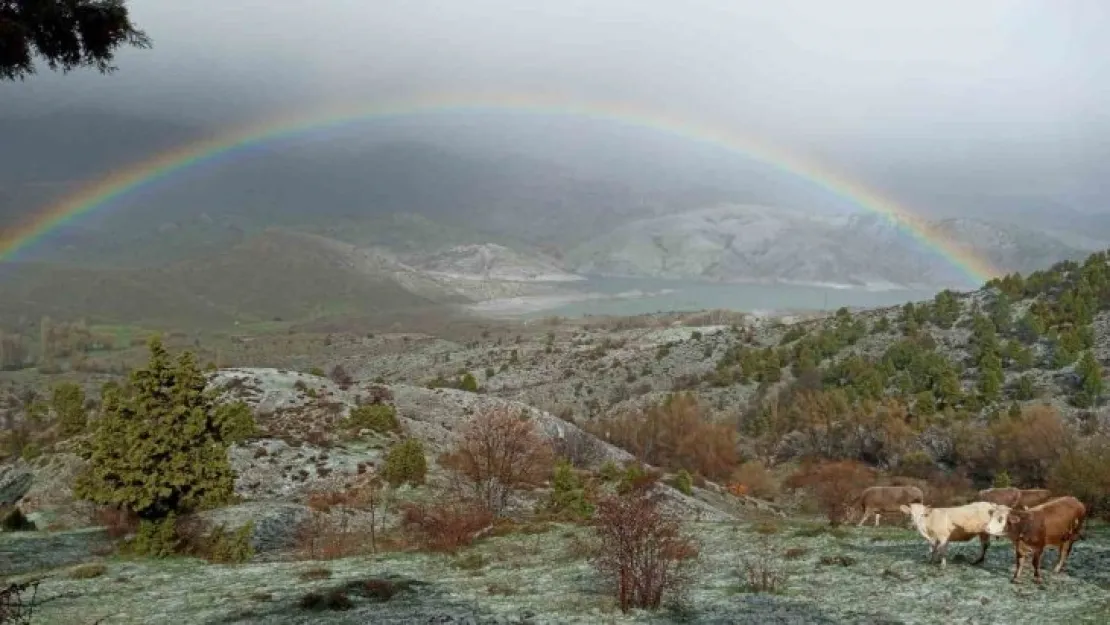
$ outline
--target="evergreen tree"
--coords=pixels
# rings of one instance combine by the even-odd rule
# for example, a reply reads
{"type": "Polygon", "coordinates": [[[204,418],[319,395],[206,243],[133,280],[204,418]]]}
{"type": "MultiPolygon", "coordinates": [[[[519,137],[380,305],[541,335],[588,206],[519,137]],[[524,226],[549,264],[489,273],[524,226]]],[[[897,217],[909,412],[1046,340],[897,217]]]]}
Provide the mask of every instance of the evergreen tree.
{"type": "Polygon", "coordinates": [[[1073,400],[1078,407],[1089,407],[1097,404],[1101,396],[1103,389],[1101,366],[1090,351],[1085,351],[1075,370],[1080,377],[1080,386],[1073,400]]]}
{"type": "Polygon", "coordinates": [[[0,80],[23,79],[35,72],[34,56],[42,57],[50,69],[68,71],[81,67],[92,67],[103,73],[111,72],[114,68],[111,64],[116,50],[123,45],[144,48],[151,46],[148,37],[131,24],[127,7],[122,0],[0,0],[0,80]]]}
{"type": "Polygon", "coordinates": [[[103,410],[92,439],[80,452],[89,462],[87,470],[77,480],[74,491],[78,497],[99,504],[123,507],[150,521],[159,521],[174,513],[209,508],[227,503],[233,495],[233,476],[228,457],[228,446],[254,429],[250,411],[242,403],[218,404],[214,394],[206,390],[206,379],[197,367],[192,352],[183,352],[174,364],[158,337],[149,342],[150,356],[147,367],[133,371],[125,387],[105,387],[103,410]]]}
{"type": "Polygon", "coordinates": [[[51,399],[51,404],[59,423],[62,437],[72,437],[84,432],[87,424],[87,417],[85,409],[85,395],[80,386],[74,383],[62,383],[54,387],[51,399]]]}
{"type": "Polygon", "coordinates": [[[1028,375],[1022,375],[1018,380],[1017,386],[1015,392],[1015,398],[1022,401],[1032,400],[1035,396],[1035,389],[1031,377],[1028,375]]]}
{"type": "Polygon", "coordinates": [[[992,354],[987,354],[980,363],[979,390],[982,397],[985,401],[990,402],[995,401],[999,396],[1004,379],[1001,367],[1001,363],[997,357],[992,354]]]}

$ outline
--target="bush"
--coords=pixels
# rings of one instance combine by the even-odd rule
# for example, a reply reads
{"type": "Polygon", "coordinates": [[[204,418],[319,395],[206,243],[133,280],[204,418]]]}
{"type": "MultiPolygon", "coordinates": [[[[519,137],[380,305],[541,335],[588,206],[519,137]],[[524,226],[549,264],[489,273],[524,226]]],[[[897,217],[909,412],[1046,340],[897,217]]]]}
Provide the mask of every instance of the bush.
{"type": "Polygon", "coordinates": [[[377,553],[377,533],[376,528],[378,507],[381,502],[382,480],[374,474],[360,473],[354,484],[344,490],[315,492],[309,494],[307,503],[311,514],[296,531],[299,551],[310,560],[330,559],[366,553],[368,547],[371,553],[377,553]],[[351,522],[355,511],[368,513],[368,526],[356,526],[351,522]]]}
{"type": "Polygon", "coordinates": [[[693,489],[693,478],[690,473],[683,469],[677,473],[671,484],[674,488],[686,495],[692,495],[693,489]]]}
{"type": "Polygon", "coordinates": [[[60,425],[60,433],[62,437],[67,438],[81,434],[86,430],[85,394],[81,387],[74,383],[63,383],[54,387],[51,399],[51,404],[60,425]]]}
{"type": "Polygon", "coordinates": [[[626,450],[648,464],[676,471],[684,469],[693,474],[699,474],[709,479],[724,479],[735,468],[737,461],[734,429],[726,425],[712,423],[706,418],[703,408],[693,394],[679,393],[669,395],[663,402],[642,412],[624,414],[588,428],[592,433],[613,444],[626,450]]]}
{"type": "Polygon", "coordinates": [[[1070,447],[1072,442],[1071,432],[1058,413],[1049,405],[1025,408],[1020,418],[1001,420],[991,428],[993,455],[987,457],[990,468],[1005,471],[1012,480],[1027,487],[1044,484],[1052,467],[1060,457],[1061,451],[1070,447]]]}
{"type": "Polygon", "coordinates": [[[1047,482],[1048,488],[1055,493],[1067,493],[1073,495],[1088,507],[1088,516],[1110,518],[1110,462],[1106,462],[1110,455],[1110,439],[1103,437],[1096,437],[1085,441],[1064,451],[1061,458],[1052,469],[1047,482]]]}
{"type": "Polygon", "coordinates": [[[0,530],[7,532],[34,531],[37,529],[35,523],[26,518],[26,517],[18,507],[14,507],[0,518],[0,530]]]}
{"type": "Polygon", "coordinates": [[[622,612],[627,612],[632,608],[658,609],[666,594],[676,600],[691,580],[691,565],[698,555],[696,547],[689,539],[681,535],[678,522],[665,516],[659,508],[659,496],[640,492],[636,492],[621,496],[611,496],[599,501],[594,526],[599,543],[593,564],[612,586],[622,612]]]}
{"type": "Polygon", "coordinates": [[[387,404],[365,404],[351,409],[348,416],[343,423],[343,428],[353,431],[369,430],[379,434],[396,433],[401,431],[400,423],[397,417],[395,408],[387,404]]]}
{"type": "Polygon", "coordinates": [[[415,486],[424,484],[427,471],[427,463],[422,443],[418,439],[408,438],[392,446],[387,453],[382,474],[383,478],[394,488],[406,483],[415,486]]]}
{"type": "Polygon", "coordinates": [[[104,564],[96,563],[92,564],[87,564],[76,567],[69,572],[68,577],[75,580],[87,579],[91,579],[102,576],[108,569],[104,564]]]}
{"type": "Polygon", "coordinates": [[[1004,470],[996,474],[993,480],[992,487],[995,488],[1007,488],[1011,487],[1011,480],[1008,473],[1004,470]]]}
{"type": "Polygon", "coordinates": [[[402,506],[402,527],[415,536],[422,548],[430,551],[454,553],[460,548],[471,544],[480,533],[492,527],[493,515],[481,505],[465,501],[454,501],[431,504],[406,504],[402,506]]]}
{"type": "Polygon", "coordinates": [[[226,563],[235,564],[247,562],[254,556],[254,549],[251,542],[254,527],[253,522],[249,522],[231,534],[227,533],[223,526],[217,526],[206,539],[202,557],[213,563],[226,563]]]}
{"type": "Polygon", "coordinates": [[[547,510],[560,516],[575,519],[586,519],[591,517],[594,511],[594,507],[588,496],[582,481],[574,471],[570,462],[561,458],[556,464],[552,480],[552,491],[546,505],[547,510]]]}
{"type": "Polygon", "coordinates": [[[463,428],[460,439],[452,451],[443,457],[441,464],[456,471],[463,480],[462,488],[469,492],[469,496],[496,516],[501,515],[513,490],[539,485],[551,474],[553,455],[551,447],[537,432],[533,420],[523,414],[504,406],[489,408],[478,414],[463,428]]]}
{"type": "Polygon", "coordinates": [[[346,389],[353,384],[354,381],[352,376],[341,365],[336,364],[331,370],[328,377],[338,386],[342,389],[346,389]]]}
{"type": "Polygon", "coordinates": [[[177,552],[180,542],[177,532],[175,515],[171,513],[165,517],[156,521],[142,520],[139,524],[138,531],[128,547],[128,551],[133,555],[157,558],[167,557],[177,552]]]}
{"type": "Polygon", "coordinates": [[[605,482],[614,482],[618,480],[623,476],[620,468],[616,463],[611,460],[607,460],[598,470],[598,477],[605,482]]]}
{"type": "Polygon", "coordinates": [[[206,376],[197,368],[192,353],[184,352],[175,365],[156,337],[150,341],[150,358],[146,368],[133,371],[126,387],[108,389],[102,400],[102,410],[92,439],[78,450],[88,462],[87,470],[78,477],[74,489],[76,496],[94,503],[127,508],[147,520],[162,519],[171,514],[227,504],[232,498],[234,477],[228,458],[227,447],[254,429],[252,414],[243,404],[218,404],[214,391],[206,390],[206,376]]]}
{"type": "Polygon", "coordinates": [[[0,585],[0,623],[15,625],[29,625],[35,608],[37,604],[36,600],[38,587],[42,580],[37,579],[24,582],[5,582],[0,585]]]}
{"type": "Polygon", "coordinates": [[[638,462],[632,462],[627,465],[618,485],[617,488],[618,493],[623,494],[638,492],[645,492],[651,489],[658,481],[661,476],[657,471],[648,469],[638,462]]]}
{"type": "Polygon", "coordinates": [[[899,460],[897,467],[898,473],[905,476],[921,479],[926,479],[935,472],[937,467],[933,459],[927,452],[920,450],[916,450],[904,454],[899,460]]]}
{"type": "Polygon", "coordinates": [[[731,484],[744,486],[744,492],[760,499],[772,500],[778,495],[779,489],[778,484],[768,469],[759,461],[749,461],[742,464],[732,473],[731,484]]]}
{"type": "Polygon", "coordinates": [[[805,465],[787,479],[788,488],[804,488],[813,495],[819,508],[826,515],[831,525],[837,525],[843,521],[849,502],[853,501],[866,487],[874,483],[875,471],[856,461],[824,461],[805,465]]]}
{"type": "Polygon", "coordinates": [[[119,539],[136,531],[139,523],[137,516],[125,509],[108,506],[97,508],[92,515],[91,521],[93,525],[105,528],[107,535],[112,539],[119,539]]]}
{"type": "Polygon", "coordinates": [[[466,372],[458,382],[458,389],[461,390],[474,393],[478,392],[478,385],[476,379],[471,373],[466,372]]]}
{"type": "MultiPolygon", "coordinates": [[[[776,594],[783,592],[788,576],[786,570],[776,560],[771,549],[765,549],[753,557],[741,559],[739,573],[741,590],[748,592],[776,594]]],[[[799,557],[806,552],[804,548],[800,553],[793,550],[787,552],[789,558],[792,552],[797,554],[791,557],[799,557]]]]}

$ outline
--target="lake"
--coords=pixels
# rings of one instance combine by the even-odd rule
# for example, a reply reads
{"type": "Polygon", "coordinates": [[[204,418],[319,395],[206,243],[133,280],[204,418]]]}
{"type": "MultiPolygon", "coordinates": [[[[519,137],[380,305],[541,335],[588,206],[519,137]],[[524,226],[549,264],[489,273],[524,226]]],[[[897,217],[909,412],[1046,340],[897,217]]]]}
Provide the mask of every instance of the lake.
{"type": "Polygon", "coordinates": [[[623,316],[663,312],[678,312],[711,309],[725,309],[749,312],[787,310],[834,310],[841,307],[884,307],[933,298],[937,291],[900,289],[896,290],[877,290],[785,284],[726,284],[673,280],[592,277],[586,281],[575,285],[581,290],[613,296],[637,292],[650,294],[643,297],[615,297],[578,301],[529,313],[528,317],[607,315],[623,316]]]}

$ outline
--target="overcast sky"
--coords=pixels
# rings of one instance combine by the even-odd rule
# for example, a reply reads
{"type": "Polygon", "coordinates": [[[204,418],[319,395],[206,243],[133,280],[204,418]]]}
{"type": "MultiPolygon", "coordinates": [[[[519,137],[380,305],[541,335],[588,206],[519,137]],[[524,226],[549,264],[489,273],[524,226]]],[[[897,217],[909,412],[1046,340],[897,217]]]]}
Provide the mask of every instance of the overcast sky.
{"type": "Polygon", "coordinates": [[[24,83],[0,84],[0,114],[90,104],[213,123],[329,103],[371,102],[446,92],[542,92],[569,99],[624,101],[640,108],[747,132],[789,149],[813,151],[828,160],[906,184],[935,186],[944,180],[917,180],[915,171],[945,172],[986,193],[1052,188],[1091,191],[1104,175],[1110,135],[1110,37],[1106,37],[1110,3],[1103,0],[931,0],[927,2],[880,0],[542,0],[188,0],[130,0],[134,21],[154,39],[153,50],[123,52],[118,56],[119,73],[107,78],[88,73],[55,76],[45,69],[24,83]]]}

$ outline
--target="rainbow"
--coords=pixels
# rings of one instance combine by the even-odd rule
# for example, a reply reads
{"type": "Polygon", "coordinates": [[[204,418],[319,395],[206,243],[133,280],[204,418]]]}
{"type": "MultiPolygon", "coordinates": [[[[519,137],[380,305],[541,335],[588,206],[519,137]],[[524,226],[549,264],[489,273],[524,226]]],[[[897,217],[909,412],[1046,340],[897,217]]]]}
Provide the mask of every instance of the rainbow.
{"type": "Polygon", "coordinates": [[[557,98],[501,94],[493,96],[442,96],[414,99],[374,106],[349,106],[328,108],[315,112],[281,116],[227,133],[164,151],[84,186],[62,200],[35,213],[0,234],[0,263],[8,262],[59,227],[95,210],[108,206],[120,198],[189,169],[270,142],[334,128],[355,122],[451,112],[517,112],[578,117],[644,128],[725,149],[817,186],[863,209],[887,217],[903,231],[953,265],[975,285],[1002,274],[989,261],[951,240],[901,204],[798,155],[788,154],[724,128],[697,124],[663,113],[647,112],[621,103],[563,101],[557,98]]]}

